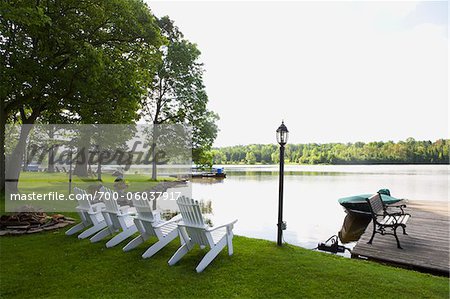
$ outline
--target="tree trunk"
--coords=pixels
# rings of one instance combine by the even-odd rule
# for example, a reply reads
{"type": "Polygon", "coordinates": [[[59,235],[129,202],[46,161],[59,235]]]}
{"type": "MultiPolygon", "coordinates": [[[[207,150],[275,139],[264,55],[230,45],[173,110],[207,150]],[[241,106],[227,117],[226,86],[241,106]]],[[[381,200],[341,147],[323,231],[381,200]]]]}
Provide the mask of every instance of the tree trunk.
{"type": "Polygon", "coordinates": [[[152,180],[157,180],[157,169],[156,152],[156,145],[153,141],[151,148],[152,158],[152,180]]]}
{"type": "Polygon", "coordinates": [[[157,168],[156,149],[156,144],[158,136],[157,135],[157,124],[154,123],[153,125],[152,132],[152,143],[151,147],[152,161],[152,180],[157,180],[157,168]]]}
{"type": "Polygon", "coordinates": [[[89,157],[90,141],[90,134],[88,134],[88,132],[81,131],[80,134],[80,142],[78,146],[75,162],[76,163],[74,169],[73,174],[74,174],[81,177],[88,177],[88,161],[89,157]]]}
{"type": "Polygon", "coordinates": [[[48,165],[47,172],[50,173],[54,173],[55,171],[54,156],[55,158],[55,150],[53,145],[51,145],[49,149],[48,158],[48,165]]]}
{"type": "Polygon", "coordinates": [[[8,193],[18,193],[18,183],[20,175],[21,167],[23,160],[24,155],[26,148],[26,142],[32,127],[32,124],[22,124],[21,128],[19,140],[10,157],[6,166],[7,172],[6,183],[7,181],[7,189],[8,193]]]}
{"type": "MultiPolygon", "coordinates": [[[[38,106],[32,110],[31,114],[27,119],[23,106],[19,109],[21,114],[22,124],[20,129],[20,133],[19,140],[16,146],[7,161],[5,158],[6,163],[5,167],[6,171],[5,176],[5,190],[8,193],[18,193],[18,183],[20,175],[21,166],[26,148],[27,144],[27,140],[30,132],[37,118],[40,116],[42,107],[38,106]]],[[[2,118],[5,116],[6,112],[3,108],[3,114],[2,118]]],[[[3,143],[3,152],[4,150],[4,141],[3,143]]]]}
{"type": "Polygon", "coordinates": [[[82,177],[88,177],[88,158],[89,158],[88,154],[88,150],[86,147],[80,146],[79,146],[77,150],[75,165],[73,172],[73,174],[82,177]]]}
{"type": "Polygon", "coordinates": [[[28,158],[28,148],[27,144],[25,144],[25,148],[23,156],[23,161],[22,172],[27,172],[29,163],[28,158]]]}
{"type": "MultiPolygon", "coordinates": [[[[50,173],[54,173],[55,171],[55,166],[54,162],[55,154],[55,145],[53,144],[51,144],[49,148],[48,157],[48,165],[47,172],[50,173]]],[[[52,125],[50,125],[48,135],[51,143],[53,142],[54,134],[54,126],[52,125]]]]}
{"type": "Polygon", "coordinates": [[[4,193],[5,187],[5,138],[6,124],[6,120],[5,101],[4,99],[0,99],[0,195],[4,193]]]}
{"type": "MultiPolygon", "coordinates": [[[[157,137],[157,132],[156,128],[157,124],[153,124],[152,133],[152,143],[151,147],[152,161],[152,180],[157,180],[157,168],[156,149],[156,144],[158,136],[157,137]]],[[[156,196],[153,200],[153,210],[156,210],[157,208],[157,200],[156,196]]]]}
{"type": "Polygon", "coordinates": [[[98,154],[98,160],[97,175],[97,179],[100,183],[102,180],[102,167],[101,169],[102,161],[102,154],[101,149],[99,144],[97,148],[98,154]]]}

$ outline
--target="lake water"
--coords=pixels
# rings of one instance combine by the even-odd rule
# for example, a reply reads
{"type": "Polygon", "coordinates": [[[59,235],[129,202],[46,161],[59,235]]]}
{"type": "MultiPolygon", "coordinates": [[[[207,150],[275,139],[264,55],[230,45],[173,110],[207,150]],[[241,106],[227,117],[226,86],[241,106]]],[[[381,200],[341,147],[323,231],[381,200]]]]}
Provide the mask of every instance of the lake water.
{"type": "MultiPolygon", "coordinates": [[[[323,242],[333,235],[337,235],[342,226],[346,214],[337,201],[341,197],[367,193],[373,193],[382,188],[389,188],[393,197],[412,200],[448,201],[450,169],[448,165],[360,165],[356,166],[285,166],[284,201],[284,219],[287,223],[287,229],[283,235],[286,242],[306,248],[315,248],[319,242],[323,242]]],[[[278,166],[224,166],[228,177],[222,180],[210,179],[197,179],[192,182],[192,195],[195,200],[211,201],[212,213],[211,219],[214,224],[224,223],[228,220],[239,219],[234,229],[234,234],[276,241],[277,234],[278,198],[278,166]]],[[[352,248],[355,243],[347,243],[347,247],[352,248]]]]}

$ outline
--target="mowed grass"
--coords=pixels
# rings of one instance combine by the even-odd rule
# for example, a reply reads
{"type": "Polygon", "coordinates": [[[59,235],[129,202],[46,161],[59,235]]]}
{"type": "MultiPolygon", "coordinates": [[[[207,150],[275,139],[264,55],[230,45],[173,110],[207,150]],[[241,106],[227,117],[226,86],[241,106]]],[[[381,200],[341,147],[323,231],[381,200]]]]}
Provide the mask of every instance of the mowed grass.
{"type": "Polygon", "coordinates": [[[278,247],[272,242],[236,236],[234,240],[235,255],[229,257],[225,249],[202,274],[195,273],[195,269],[205,252],[197,248],[184,257],[177,265],[171,267],[166,263],[179,246],[179,239],[175,240],[150,259],[142,259],[141,254],[155,240],[150,240],[136,249],[126,253],[122,252],[121,246],[109,249],[105,248],[105,241],[93,244],[86,240],[80,240],[75,236],[65,236],[63,230],[13,237],[0,237],[1,271],[1,297],[6,298],[205,298],[227,298],[231,297],[250,298],[428,298],[449,298],[449,278],[435,276],[359,260],[354,260],[312,251],[289,245],[278,247]]]}
{"type": "MultiPolygon", "coordinates": [[[[21,194],[30,194],[34,193],[43,195],[53,193],[64,194],[66,199],[69,193],[69,175],[65,173],[26,172],[21,172],[19,180],[18,189],[21,194]]],[[[36,207],[40,207],[47,211],[67,211],[74,210],[77,203],[73,200],[56,201],[46,200],[41,201],[8,201],[6,208],[10,211],[14,211],[26,204],[36,207]]],[[[151,180],[150,175],[142,174],[125,174],[125,181],[127,188],[123,191],[128,192],[134,192],[138,191],[149,190],[162,182],[173,181],[177,179],[170,177],[158,177],[158,180],[151,180]]],[[[109,174],[103,174],[101,183],[95,176],[85,177],[72,176],[72,193],[74,187],[78,187],[87,190],[95,186],[102,185],[110,188],[114,190],[116,176],[109,174]]],[[[5,211],[5,201],[3,199],[0,204],[1,211],[5,211]]]]}
{"type": "MultiPolygon", "coordinates": [[[[26,172],[22,172],[19,181],[19,190],[24,193],[39,192],[58,192],[66,194],[68,193],[69,179],[69,175],[65,173],[26,172]]],[[[145,188],[150,188],[163,181],[173,181],[177,179],[169,177],[160,178],[156,181],[150,179],[150,175],[140,174],[125,174],[125,181],[129,187],[125,191],[141,191],[145,188]]],[[[79,177],[74,175],[72,178],[72,186],[85,187],[91,185],[95,185],[99,183],[96,176],[84,177],[79,177]]],[[[112,188],[116,177],[110,174],[102,174],[102,184],[108,187],[112,188]]]]}

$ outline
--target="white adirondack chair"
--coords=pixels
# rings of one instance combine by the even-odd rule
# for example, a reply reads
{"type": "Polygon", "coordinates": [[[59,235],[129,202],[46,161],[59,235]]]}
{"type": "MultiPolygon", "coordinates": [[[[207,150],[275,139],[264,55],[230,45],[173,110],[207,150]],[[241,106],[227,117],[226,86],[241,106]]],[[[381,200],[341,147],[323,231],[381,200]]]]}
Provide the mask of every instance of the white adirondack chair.
{"type": "Polygon", "coordinates": [[[160,212],[152,210],[150,202],[148,200],[138,199],[136,197],[132,197],[133,204],[137,212],[137,216],[134,220],[135,225],[140,233],[140,235],[128,243],[123,249],[125,252],[133,249],[153,236],[157,237],[159,240],[145,251],[142,256],[144,258],[148,258],[152,256],[178,236],[177,223],[181,220],[181,216],[178,215],[167,221],[161,220],[160,212]]]}
{"type": "Polygon", "coordinates": [[[91,238],[91,242],[97,242],[103,239],[108,236],[120,232],[105,244],[107,248],[113,247],[126,239],[138,231],[133,221],[134,216],[131,216],[135,214],[135,209],[131,208],[128,206],[119,206],[116,200],[113,199],[113,192],[109,188],[103,187],[99,191],[111,194],[110,195],[109,198],[105,196],[102,198],[105,205],[105,209],[102,212],[106,222],[107,226],[106,228],[96,234],[91,238]]]}
{"type": "Polygon", "coordinates": [[[72,235],[88,227],[90,227],[83,232],[77,237],[80,239],[84,239],[105,228],[106,224],[105,220],[102,214],[102,211],[105,207],[104,203],[100,203],[92,204],[88,199],[86,191],[79,188],[75,187],[73,192],[77,195],[84,195],[77,197],[78,207],[77,205],[76,209],[81,219],[81,223],[78,224],[66,231],[65,235],[72,235]]]}
{"type": "Polygon", "coordinates": [[[209,247],[211,248],[196,268],[196,272],[202,272],[220,252],[227,245],[229,255],[233,255],[233,247],[232,242],[233,234],[232,229],[237,220],[231,222],[226,224],[213,227],[209,227],[205,223],[198,201],[184,197],[180,197],[177,201],[183,220],[178,223],[178,227],[182,244],[175,254],[171,258],[168,263],[173,266],[176,263],[197,244],[202,248],[209,247]]]}

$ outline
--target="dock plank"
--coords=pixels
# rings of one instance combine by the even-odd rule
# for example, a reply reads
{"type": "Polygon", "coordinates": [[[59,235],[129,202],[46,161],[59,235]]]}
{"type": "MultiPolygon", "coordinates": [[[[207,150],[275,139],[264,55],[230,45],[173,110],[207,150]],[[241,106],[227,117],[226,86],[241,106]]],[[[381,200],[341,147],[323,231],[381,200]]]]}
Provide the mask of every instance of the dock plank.
{"type": "Polygon", "coordinates": [[[396,245],[395,237],[390,235],[384,235],[376,234],[372,244],[367,244],[372,234],[373,226],[372,222],[369,224],[352,251],[352,256],[358,258],[365,258],[398,265],[427,272],[438,272],[448,276],[450,272],[450,256],[449,207],[448,202],[409,201],[405,212],[410,213],[411,217],[407,224],[406,230],[409,235],[403,235],[400,227],[397,231],[403,249],[398,249],[396,245]]]}

